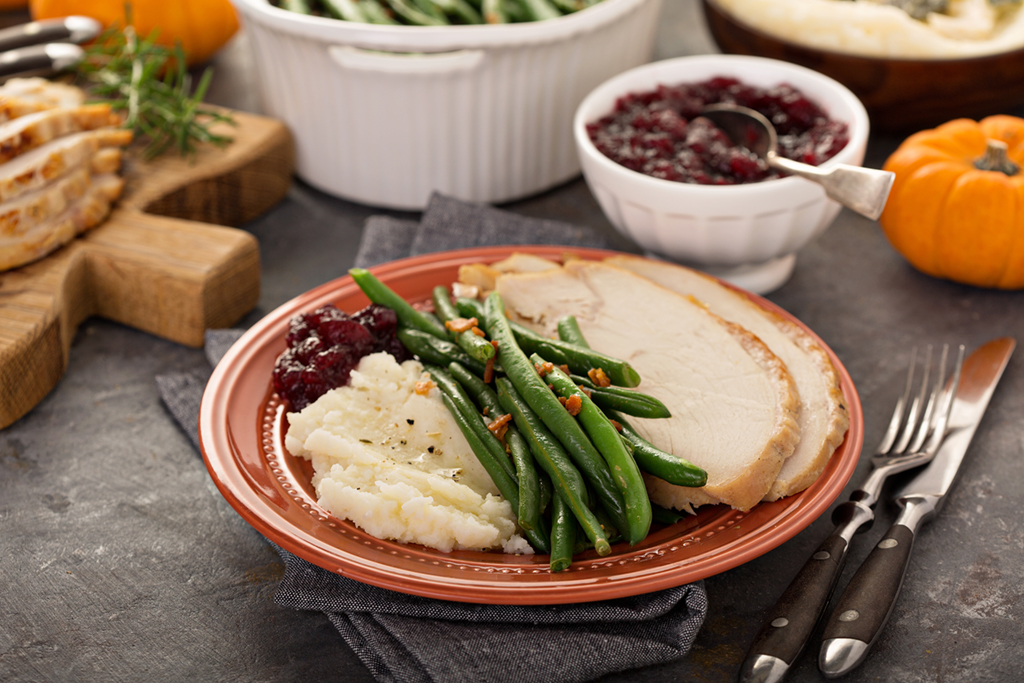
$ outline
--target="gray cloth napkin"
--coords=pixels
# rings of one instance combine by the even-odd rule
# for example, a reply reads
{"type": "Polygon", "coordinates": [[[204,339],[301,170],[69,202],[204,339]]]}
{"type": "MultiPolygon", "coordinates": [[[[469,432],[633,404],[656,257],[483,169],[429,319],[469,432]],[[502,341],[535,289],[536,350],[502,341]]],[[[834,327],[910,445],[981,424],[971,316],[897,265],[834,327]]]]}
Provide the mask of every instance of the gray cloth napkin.
{"type": "MultiPolygon", "coordinates": [[[[707,596],[702,582],[628,598],[575,605],[545,606],[503,606],[466,604],[411,596],[357,582],[320,568],[274,545],[287,569],[274,599],[282,606],[325,612],[350,647],[378,680],[387,683],[505,683],[530,681],[572,683],[592,680],[609,673],[662,663],[682,657],[688,652],[707,613],[707,596]]],[[[364,268],[402,257],[466,247],[505,244],[550,244],[572,246],[607,247],[605,240],[588,229],[556,221],[526,218],[498,209],[435,195],[418,223],[380,216],[368,218],[355,264],[364,268]]],[[[198,449],[198,414],[202,393],[210,373],[160,375],[156,379],[164,403],[198,449]]],[[[206,335],[206,357],[214,366],[243,331],[237,330],[209,330],[206,335]]]]}

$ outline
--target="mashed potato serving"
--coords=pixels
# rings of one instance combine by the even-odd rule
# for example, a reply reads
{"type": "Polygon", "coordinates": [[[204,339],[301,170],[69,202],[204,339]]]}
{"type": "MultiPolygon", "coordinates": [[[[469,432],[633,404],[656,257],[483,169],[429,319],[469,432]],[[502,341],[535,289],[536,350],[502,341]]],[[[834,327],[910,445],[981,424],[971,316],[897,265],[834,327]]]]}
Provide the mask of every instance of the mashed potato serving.
{"type": "Polygon", "coordinates": [[[722,8],[745,23],[765,32],[809,47],[871,57],[926,59],[959,58],[999,53],[1024,47],[1024,10],[1019,0],[949,0],[944,12],[925,12],[920,19],[915,19],[906,11],[884,0],[715,0],[722,8]]]}
{"type": "Polygon", "coordinates": [[[416,360],[399,364],[389,353],[381,352],[365,356],[351,375],[349,384],[328,392],[300,412],[288,414],[290,426],[286,436],[286,448],[294,455],[311,460],[314,470],[313,482],[321,506],[336,516],[347,519],[374,537],[408,543],[416,543],[447,552],[454,549],[501,550],[507,553],[533,553],[528,543],[520,536],[510,504],[501,497],[443,404],[438,391],[416,360]]]}

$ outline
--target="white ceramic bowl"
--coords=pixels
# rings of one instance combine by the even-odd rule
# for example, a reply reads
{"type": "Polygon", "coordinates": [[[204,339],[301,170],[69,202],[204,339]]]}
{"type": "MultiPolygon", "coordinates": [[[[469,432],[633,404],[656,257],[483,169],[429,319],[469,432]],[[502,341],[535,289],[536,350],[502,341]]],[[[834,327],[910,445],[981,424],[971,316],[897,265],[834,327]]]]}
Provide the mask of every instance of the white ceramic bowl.
{"type": "Polygon", "coordinates": [[[617,98],[630,93],[649,91],[659,86],[702,81],[718,76],[730,76],[757,87],[789,83],[822,107],[830,118],[847,122],[850,138],[848,145],[821,167],[842,163],[860,166],[863,160],[869,132],[868,115],[859,100],[843,85],[810,69],[779,61],[755,57],[728,55],[707,55],[671,59],[640,66],[611,78],[591,92],[578,107],[574,121],[574,136],[585,180],[613,226],[648,252],[713,273],[751,291],[766,293],[785,283],[794,269],[796,252],[829,226],[842,207],[827,197],[820,186],[802,178],[790,177],[743,185],[707,186],[662,180],[625,168],[597,151],[586,131],[586,125],[613,111],[617,98]]]}
{"type": "Polygon", "coordinates": [[[298,176],[327,193],[357,202],[398,209],[423,209],[434,190],[471,201],[502,202],[534,194],[573,178],[580,170],[572,138],[572,116],[585,95],[605,79],[650,59],[662,0],[605,0],[583,11],[549,21],[502,25],[426,27],[372,25],[297,14],[274,7],[265,0],[232,0],[245,26],[253,51],[262,110],[288,124],[296,141],[298,176]]]}

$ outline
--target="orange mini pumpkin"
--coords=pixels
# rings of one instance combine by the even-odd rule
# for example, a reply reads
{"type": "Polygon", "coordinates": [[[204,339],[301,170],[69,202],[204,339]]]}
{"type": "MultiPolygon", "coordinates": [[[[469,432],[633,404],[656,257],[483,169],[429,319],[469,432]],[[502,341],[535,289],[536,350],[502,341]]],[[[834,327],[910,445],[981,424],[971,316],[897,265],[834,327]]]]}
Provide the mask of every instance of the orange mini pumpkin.
{"type": "Polygon", "coordinates": [[[895,173],[896,178],[880,222],[890,242],[913,266],[926,274],[980,287],[1011,289],[1024,288],[1024,170],[1024,119],[1008,116],[991,116],[979,122],[966,119],[955,120],[908,137],[887,161],[884,168],[895,173]]]}
{"type": "Polygon", "coordinates": [[[72,15],[82,15],[92,17],[106,26],[125,24],[126,4],[131,6],[132,24],[140,37],[148,37],[155,28],[159,30],[157,42],[171,47],[180,40],[189,66],[205,62],[233,36],[239,25],[234,9],[228,0],[131,0],[127,3],[123,0],[30,0],[29,7],[34,19],[56,18],[72,15]]]}

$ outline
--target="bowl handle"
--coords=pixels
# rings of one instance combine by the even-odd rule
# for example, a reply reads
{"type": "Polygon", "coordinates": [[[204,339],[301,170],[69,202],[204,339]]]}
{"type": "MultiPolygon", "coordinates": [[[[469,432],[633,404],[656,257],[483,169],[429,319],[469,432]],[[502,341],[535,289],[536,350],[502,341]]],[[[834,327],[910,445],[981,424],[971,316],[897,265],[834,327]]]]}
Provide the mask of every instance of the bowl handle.
{"type": "Polygon", "coordinates": [[[467,49],[441,53],[396,53],[367,50],[350,46],[331,45],[328,49],[328,53],[334,62],[345,69],[373,73],[429,75],[433,74],[438,75],[476,70],[483,63],[484,51],[467,49]]]}

